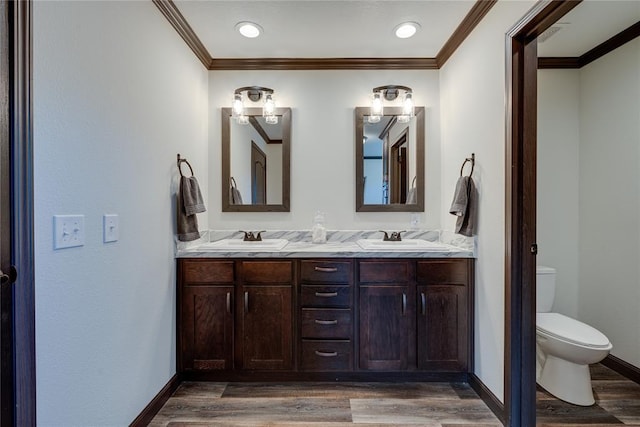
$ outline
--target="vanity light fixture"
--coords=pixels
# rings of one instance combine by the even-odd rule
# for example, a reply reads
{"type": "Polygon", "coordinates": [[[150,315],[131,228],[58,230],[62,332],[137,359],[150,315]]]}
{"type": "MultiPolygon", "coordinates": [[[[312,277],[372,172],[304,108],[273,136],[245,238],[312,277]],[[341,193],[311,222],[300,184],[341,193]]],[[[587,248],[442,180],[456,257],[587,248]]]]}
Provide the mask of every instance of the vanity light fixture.
{"type": "Polygon", "coordinates": [[[414,115],[415,107],[412,95],[412,89],[406,86],[394,85],[387,85],[374,88],[372,102],[368,119],[368,123],[375,123],[379,122],[383,113],[383,98],[388,101],[393,101],[402,93],[402,114],[397,116],[397,121],[400,123],[408,123],[414,115]]]}
{"type": "Polygon", "coordinates": [[[405,22],[398,25],[394,28],[394,34],[399,38],[403,39],[412,37],[421,27],[417,22],[405,22]]]}
{"type": "Polygon", "coordinates": [[[248,124],[249,122],[248,116],[244,115],[244,100],[243,93],[246,93],[246,98],[253,102],[257,102],[264,97],[263,110],[262,114],[268,124],[278,124],[278,116],[275,115],[276,106],[275,101],[273,98],[273,89],[259,86],[249,86],[247,87],[242,87],[235,90],[232,106],[232,117],[236,120],[238,124],[248,124]]]}
{"type": "Polygon", "coordinates": [[[238,22],[235,26],[235,28],[239,33],[245,37],[250,38],[255,38],[259,36],[263,31],[262,27],[255,23],[247,21],[238,22]]]}

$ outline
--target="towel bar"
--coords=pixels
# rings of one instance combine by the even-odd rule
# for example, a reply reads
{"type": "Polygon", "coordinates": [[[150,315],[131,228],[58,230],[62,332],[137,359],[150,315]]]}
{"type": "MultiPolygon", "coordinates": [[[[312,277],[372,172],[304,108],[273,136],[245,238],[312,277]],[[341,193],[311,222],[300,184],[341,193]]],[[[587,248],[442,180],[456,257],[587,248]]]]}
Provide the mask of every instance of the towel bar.
{"type": "Polygon", "coordinates": [[[192,176],[194,176],[194,173],[192,167],[189,162],[185,159],[180,157],[180,155],[178,152],[177,157],[177,166],[179,170],[181,176],[184,176],[182,172],[181,167],[182,163],[186,163],[188,166],[190,170],[192,176]]]}
{"type": "Polygon", "coordinates": [[[469,158],[465,158],[465,159],[461,167],[460,174],[460,176],[463,176],[463,171],[465,166],[467,162],[470,162],[471,164],[471,171],[469,174],[470,177],[473,173],[474,168],[475,164],[475,153],[472,153],[472,156],[469,158]]]}

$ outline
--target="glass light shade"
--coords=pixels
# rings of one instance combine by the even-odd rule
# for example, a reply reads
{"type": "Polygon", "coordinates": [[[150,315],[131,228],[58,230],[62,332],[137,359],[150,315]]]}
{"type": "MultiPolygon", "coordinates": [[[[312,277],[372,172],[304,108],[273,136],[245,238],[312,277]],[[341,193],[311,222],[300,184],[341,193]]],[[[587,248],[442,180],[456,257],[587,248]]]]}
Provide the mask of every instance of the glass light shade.
{"type": "Polygon", "coordinates": [[[236,118],[237,119],[238,117],[243,115],[244,111],[244,106],[241,94],[234,94],[234,98],[232,104],[232,117],[236,118]]]}
{"type": "Polygon", "coordinates": [[[407,123],[410,121],[411,117],[412,116],[406,115],[398,115],[397,118],[397,122],[400,123],[407,123]]]}
{"type": "Polygon", "coordinates": [[[266,94],[265,99],[263,107],[263,117],[269,117],[274,115],[276,107],[274,99],[273,99],[271,94],[266,94]]]}
{"type": "Polygon", "coordinates": [[[369,115],[368,118],[368,123],[376,123],[380,122],[381,118],[381,116],[379,115],[369,115]]]}
{"type": "MultiPolygon", "coordinates": [[[[374,92],[373,96],[370,113],[370,117],[374,116],[382,116],[383,114],[383,107],[382,94],[379,92],[374,92]]],[[[377,122],[378,120],[379,122],[379,117],[378,118],[377,122]]]]}
{"type": "Polygon", "coordinates": [[[414,104],[411,93],[406,93],[402,103],[402,109],[403,115],[408,115],[406,116],[413,117],[414,115],[414,104]]]}
{"type": "Polygon", "coordinates": [[[236,117],[237,123],[241,125],[245,125],[249,124],[249,117],[245,115],[241,115],[236,117]]]}

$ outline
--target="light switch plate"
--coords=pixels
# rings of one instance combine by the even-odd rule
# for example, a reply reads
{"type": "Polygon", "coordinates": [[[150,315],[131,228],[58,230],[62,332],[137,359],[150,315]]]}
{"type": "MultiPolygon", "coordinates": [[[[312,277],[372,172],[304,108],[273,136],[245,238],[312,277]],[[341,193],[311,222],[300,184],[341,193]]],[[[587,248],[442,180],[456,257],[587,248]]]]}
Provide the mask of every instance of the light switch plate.
{"type": "Polygon", "coordinates": [[[85,240],[84,219],[84,215],[54,215],[54,249],[59,249],[72,247],[83,246],[85,240]]]}
{"type": "Polygon", "coordinates": [[[103,219],[103,239],[104,243],[113,242],[117,241],[119,238],[119,218],[117,214],[104,214],[103,219]]]}

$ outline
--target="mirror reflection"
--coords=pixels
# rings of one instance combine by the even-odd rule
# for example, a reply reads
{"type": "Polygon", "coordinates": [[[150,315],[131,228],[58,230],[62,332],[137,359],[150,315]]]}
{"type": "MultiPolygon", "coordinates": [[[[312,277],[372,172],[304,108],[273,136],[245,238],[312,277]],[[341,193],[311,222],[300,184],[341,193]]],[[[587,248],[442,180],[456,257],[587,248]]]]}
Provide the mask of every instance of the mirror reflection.
{"type": "Polygon", "coordinates": [[[356,211],[397,211],[416,212],[424,210],[423,178],[424,174],[424,107],[417,107],[415,116],[407,123],[397,119],[401,112],[401,108],[386,108],[383,116],[375,123],[369,123],[369,108],[357,107],[356,112],[356,211]]]}
{"type": "Polygon", "coordinates": [[[260,109],[247,109],[248,124],[240,124],[232,116],[231,109],[225,107],[222,111],[222,143],[223,153],[222,181],[223,185],[222,198],[222,211],[289,211],[289,172],[290,126],[291,110],[285,108],[276,110],[277,123],[267,123],[260,109]]]}

